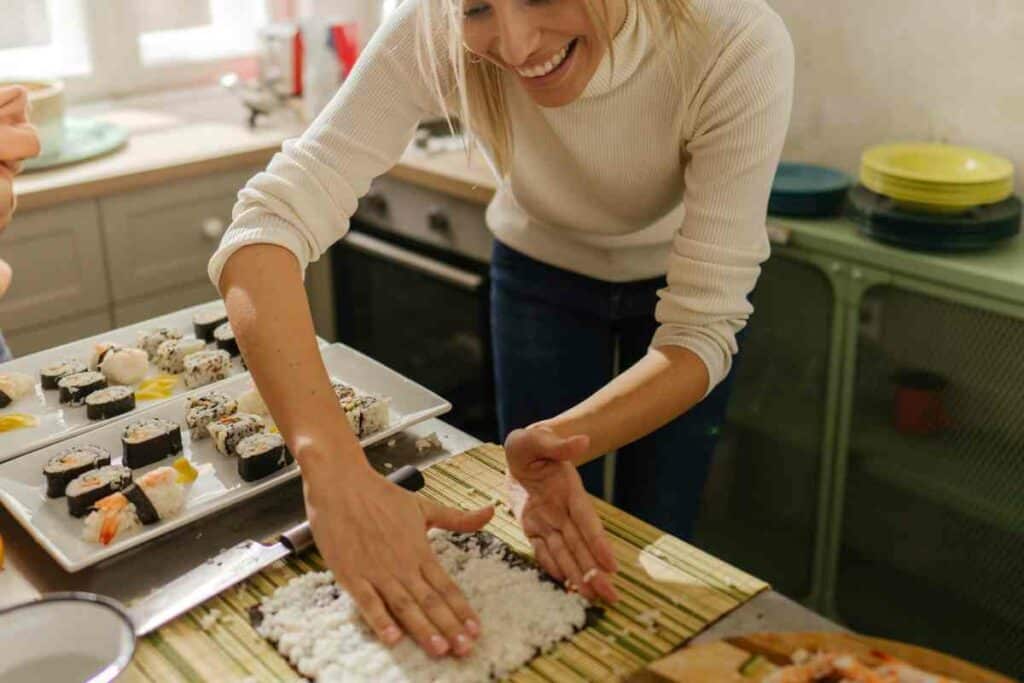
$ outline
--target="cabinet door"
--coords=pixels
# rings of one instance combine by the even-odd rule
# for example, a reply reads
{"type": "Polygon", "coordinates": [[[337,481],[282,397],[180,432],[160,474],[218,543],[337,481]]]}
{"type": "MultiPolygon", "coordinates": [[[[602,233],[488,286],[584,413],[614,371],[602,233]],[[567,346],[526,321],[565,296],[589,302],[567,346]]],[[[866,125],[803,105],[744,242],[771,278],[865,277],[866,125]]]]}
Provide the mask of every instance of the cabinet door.
{"type": "Polygon", "coordinates": [[[136,301],[114,304],[114,320],[115,326],[120,327],[170,313],[202,303],[217,299],[219,295],[208,279],[196,283],[146,297],[136,301]]]}
{"type": "Polygon", "coordinates": [[[111,271],[112,294],[115,301],[121,302],[185,284],[193,284],[206,279],[206,265],[230,220],[237,193],[257,169],[251,169],[178,182],[160,187],[142,190],[101,200],[104,232],[111,271]]]}
{"type": "Polygon", "coordinates": [[[15,358],[108,331],[113,327],[109,311],[105,310],[97,313],[70,319],[64,319],[55,323],[12,333],[5,332],[5,337],[15,358]]]}
{"type": "Polygon", "coordinates": [[[775,589],[796,599],[807,599],[815,588],[813,577],[821,470],[824,459],[826,414],[834,296],[830,281],[817,267],[776,255],[766,263],[752,299],[755,310],[740,341],[727,422],[720,438],[702,500],[702,508],[695,532],[696,544],[771,583],[775,589]]]}
{"type": "Polygon", "coordinates": [[[10,289],[0,302],[0,326],[7,334],[57,321],[73,315],[78,316],[90,311],[108,311],[109,297],[96,204],[91,201],[80,201],[57,207],[17,214],[11,225],[0,234],[0,256],[10,264],[14,273],[10,289]]]}
{"type": "Polygon", "coordinates": [[[1007,317],[888,285],[868,290],[861,315],[881,322],[863,330],[858,344],[837,583],[837,606],[842,619],[858,631],[910,641],[957,655],[1017,676],[1024,675],[1024,483],[1024,320],[1007,317]],[[930,377],[906,377],[906,371],[930,372],[930,377]]]}

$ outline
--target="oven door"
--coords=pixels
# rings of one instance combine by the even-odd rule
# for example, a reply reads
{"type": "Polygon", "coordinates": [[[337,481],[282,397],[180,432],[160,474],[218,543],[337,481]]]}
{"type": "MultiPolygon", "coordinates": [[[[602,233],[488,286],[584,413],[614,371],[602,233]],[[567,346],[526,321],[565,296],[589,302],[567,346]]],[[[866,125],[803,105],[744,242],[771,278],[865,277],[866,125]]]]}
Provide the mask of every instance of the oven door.
{"type": "Polygon", "coordinates": [[[444,420],[486,442],[497,439],[497,429],[489,329],[489,284],[486,265],[385,232],[355,219],[347,236],[335,245],[332,257],[339,339],[448,399],[454,407],[444,420]]]}

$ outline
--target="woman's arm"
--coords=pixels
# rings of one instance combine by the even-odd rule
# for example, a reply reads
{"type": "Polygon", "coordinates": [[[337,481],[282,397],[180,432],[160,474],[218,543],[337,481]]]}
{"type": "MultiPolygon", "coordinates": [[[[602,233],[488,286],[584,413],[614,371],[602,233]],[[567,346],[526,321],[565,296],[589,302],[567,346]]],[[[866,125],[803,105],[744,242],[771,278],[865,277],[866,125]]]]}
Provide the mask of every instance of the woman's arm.
{"type": "Polygon", "coordinates": [[[448,509],[392,485],[372,470],[335,396],[319,353],[298,262],[292,253],[277,245],[257,244],[238,250],[225,264],[220,286],[239,345],[256,383],[302,471],[306,509],[318,548],[338,582],[350,592],[372,629],[384,643],[394,644],[405,629],[430,655],[468,654],[479,631],[478,617],[432,554],[423,531],[432,527],[471,532],[486,524],[492,513],[491,508],[469,513],[448,509]]]}
{"type": "Polygon", "coordinates": [[[576,435],[588,435],[590,444],[572,460],[578,466],[604,454],[614,451],[656,430],[690,409],[705,396],[709,383],[707,366],[694,352],[682,347],[667,346],[649,350],[646,356],[587,399],[559,415],[533,425],[548,428],[558,435],[566,438],[576,435]]]}

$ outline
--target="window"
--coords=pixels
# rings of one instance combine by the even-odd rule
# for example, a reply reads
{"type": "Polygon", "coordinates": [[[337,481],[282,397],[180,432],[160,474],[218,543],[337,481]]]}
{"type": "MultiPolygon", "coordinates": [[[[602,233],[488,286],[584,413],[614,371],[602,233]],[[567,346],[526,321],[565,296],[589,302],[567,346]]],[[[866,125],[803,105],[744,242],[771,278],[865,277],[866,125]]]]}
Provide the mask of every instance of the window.
{"type": "Polygon", "coordinates": [[[65,80],[70,99],[84,99],[214,80],[220,74],[229,70],[254,73],[259,29],[275,19],[283,19],[294,9],[292,0],[57,0],[0,0],[0,79],[58,77],[65,80]]]}

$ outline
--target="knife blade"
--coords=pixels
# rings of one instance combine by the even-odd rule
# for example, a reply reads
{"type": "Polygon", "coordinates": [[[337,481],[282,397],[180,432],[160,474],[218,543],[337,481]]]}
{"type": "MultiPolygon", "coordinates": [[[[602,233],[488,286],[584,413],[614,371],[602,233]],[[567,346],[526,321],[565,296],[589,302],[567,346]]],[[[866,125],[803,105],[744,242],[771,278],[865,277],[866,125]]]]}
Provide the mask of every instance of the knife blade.
{"type": "MultiPolygon", "coordinates": [[[[252,540],[246,540],[222,552],[156,591],[134,603],[128,608],[137,636],[141,637],[290,554],[303,552],[314,544],[310,524],[306,521],[283,533],[275,544],[268,545],[252,540]]],[[[418,491],[425,483],[421,472],[412,466],[405,466],[386,476],[389,480],[411,491],[418,491]]]]}

